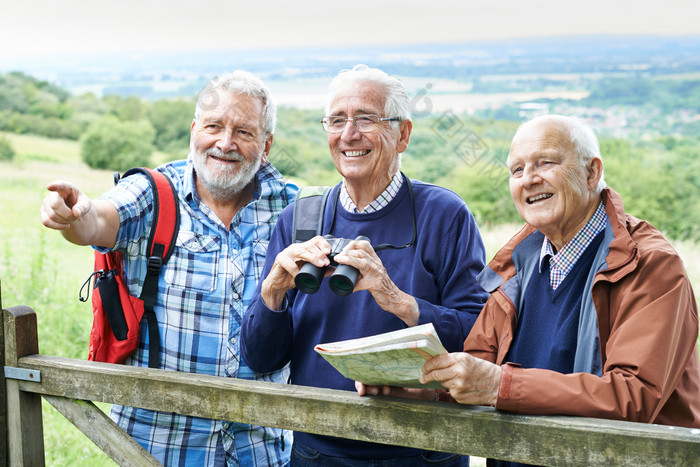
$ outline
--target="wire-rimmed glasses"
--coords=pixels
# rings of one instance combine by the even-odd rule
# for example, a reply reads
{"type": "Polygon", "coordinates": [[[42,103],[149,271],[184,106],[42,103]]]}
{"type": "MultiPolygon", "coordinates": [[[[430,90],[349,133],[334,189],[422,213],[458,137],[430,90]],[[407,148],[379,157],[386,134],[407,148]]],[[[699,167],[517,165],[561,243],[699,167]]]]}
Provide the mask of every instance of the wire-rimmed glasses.
{"type": "Polygon", "coordinates": [[[401,117],[387,117],[385,118],[370,114],[368,115],[357,115],[351,118],[343,116],[326,116],[321,120],[324,130],[329,133],[340,133],[344,131],[348,121],[352,121],[354,128],[360,132],[371,132],[377,130],[381,122],[390,121],[401,121],[401,117]]]}

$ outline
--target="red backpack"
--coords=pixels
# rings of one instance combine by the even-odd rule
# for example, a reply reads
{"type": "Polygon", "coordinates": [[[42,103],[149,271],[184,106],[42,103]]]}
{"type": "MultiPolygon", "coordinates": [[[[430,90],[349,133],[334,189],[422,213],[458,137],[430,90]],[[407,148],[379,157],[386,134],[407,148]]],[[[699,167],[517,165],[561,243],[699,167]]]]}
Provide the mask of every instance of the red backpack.
{"type": "MultiPolygon", "coordinates": [[[[179,227],[179,210],[176,191],[170,180],[160,172],[145,168],[134,168],[124,173],[123,178],[139,172],[148,178],[152,188],[154,214],[147,246],[148,256],[147,272],[140,297],[131,296],[125,283],[121,252],[113,251],[103,254],[95,251],[95,261],[94,272],[81,288],[80,301],[87,301],[87,297],[82,297],[82,290],[95,276],[92,301],[94,316],[89,345],[89,360],[111,363],[123,363],[138,347],[139,328],[142,317],[147,319],[149,338],[149,368],[156,368],[160,367],[160,342],[156,318],[153,307],[158,290],[158,278],[161,269],[172,253],[179,227]]],[[[115,173],[115,185],[119,179],[119,175],[115,173]]]]}

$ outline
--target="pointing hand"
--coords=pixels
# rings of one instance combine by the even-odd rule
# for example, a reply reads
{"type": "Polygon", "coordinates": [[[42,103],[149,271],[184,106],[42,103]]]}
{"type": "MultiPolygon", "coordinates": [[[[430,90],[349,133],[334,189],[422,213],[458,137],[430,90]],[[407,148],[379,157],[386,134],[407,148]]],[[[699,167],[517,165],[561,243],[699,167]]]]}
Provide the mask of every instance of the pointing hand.
{"type": "Polygon", "coordinates": [[[41,218],[43,225],[56,230],[66,230],[76,221],[89,212],[91,205],[90,199],[84,194],[74,185],[68,182],[62,181],[55,181],[46,186],[50,192],[45,199],[40,210],[41,218]]]}

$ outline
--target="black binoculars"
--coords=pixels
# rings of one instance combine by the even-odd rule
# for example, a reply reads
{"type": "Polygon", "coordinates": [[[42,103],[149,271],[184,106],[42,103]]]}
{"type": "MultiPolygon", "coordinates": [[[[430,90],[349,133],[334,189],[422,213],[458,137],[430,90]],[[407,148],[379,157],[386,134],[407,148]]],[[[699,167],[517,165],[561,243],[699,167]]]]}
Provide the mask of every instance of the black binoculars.
{"type": "MultiPolygon", "coordinates": [[[[354,240],[341,238],[336,238],[331,235],[325,235],[324,237],[329,243],[331,247],[331,252],[327,255],[332,265],[337,267],[329,279],[329,288],[336,294],[342,296],[349,295],[354,289],[359,273],[357,269],[351,266],[342,264],[338,265],[334,260],[335,256],[341,252],[347,244],[354,240]]],[[[310,263],[305,263],[301,268],[299,273],[295,276],[295,285],[302,292],[308,294],[316,293],[319,289],[325,273],[326,267],[318,267],[310,263]]],[[[361,240],[370,241],[366,236],[359,236],[355,240],[361,240]]]]}

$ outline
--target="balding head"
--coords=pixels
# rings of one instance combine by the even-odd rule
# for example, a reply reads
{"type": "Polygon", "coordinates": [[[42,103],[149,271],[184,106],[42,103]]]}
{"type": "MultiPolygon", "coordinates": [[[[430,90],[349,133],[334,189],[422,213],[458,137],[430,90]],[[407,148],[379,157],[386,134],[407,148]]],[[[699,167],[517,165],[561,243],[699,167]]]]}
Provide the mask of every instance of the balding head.
{"type": "MultiPolygon", "coordinates": [[[[530,127],[539,126],[546,127],[553,131],[560,133],[562,144],[567,144],[566,149],[572,151],[579,159],[582,167],[587,167],[594,158],[602,159],[597,138],[591,127],[581,119],[574,117],[553,114],[549,114],[534,118],[520,125],[513,138],[513,143],[526,130],[530,127]]],[[[602,173],[601,177],[596,187],[596,191],[599,193],[607,186],[602,173]]]]}
{"type": "Polygon", "coordinates": [[[602,179],[602,164],[595,136],[591,130],[579,120],[560,116],[549,115],[537,118],[521,125],[513,139],[508,159],[511,195],[518,212],[527,223],[542,232],[557,249],[567,243],[585,224],[595,211],[600,201],[600,192],[604,186],[602,179]]]}

